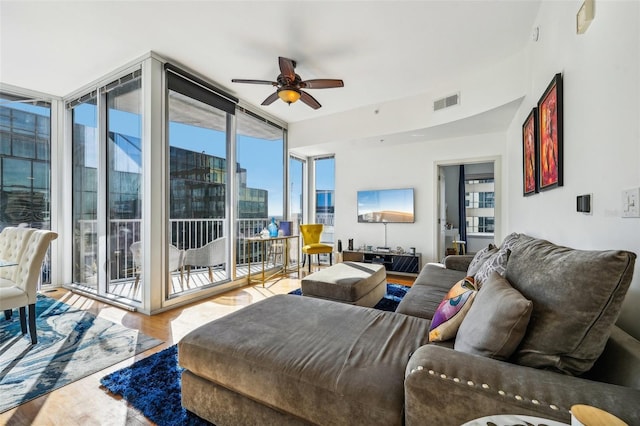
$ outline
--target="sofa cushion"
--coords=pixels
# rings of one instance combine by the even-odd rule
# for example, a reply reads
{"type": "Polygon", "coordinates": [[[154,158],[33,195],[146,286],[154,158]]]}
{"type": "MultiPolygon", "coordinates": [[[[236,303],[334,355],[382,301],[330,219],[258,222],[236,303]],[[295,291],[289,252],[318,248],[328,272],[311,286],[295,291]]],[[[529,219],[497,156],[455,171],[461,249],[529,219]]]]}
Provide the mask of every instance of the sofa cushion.
{"type": "Polygon", "coordinates": [[[508,281],[496,272],[493,272],[478,293],[476,299],[459,328],[454,346],[455,350],[502,360],[508,359],[516,349],[525,334],[532,310],[532,303],[511,286],[508,281]]]}
{"type": "Polygon", "coordinates": [[[473,277],[466,277],[454,284],[442,301],[434,314],[429,330],[429,342],[450,340],[455,337],[459,327],[470,308],[477,293],[477,289],[474,282],[473,277]]]}
{"type": "Polygon", "coordinates": [[[577,375],[589,370],[602,352],[619,314],[622,303],[631,281],[636,255],[626,251],[589,251],[572,249],[521,234],[516,244],[512,246],[505,276],[512,286],[533,302],[533,310],[527,332],[512,360],[522,365],[555,370],[577,375]]]}
{"type": "Polygon", "coordinates": [[[494,244],[489,244],[488,246],[482,249],[476,253],[469,265],[467,271],[467,276],[473,276],[479,271],[482,266],[492,255],[498,251],[498,249],[494,244]]]}
{"type": "Polygon", "coordinates": [[[500,275],[504,275],[511,250],[505,247],[502,247],[491,255],[482,265],[474,276],[477,287],[481,288],[484,283],[494,271],[498,272],[500,275]]]}
{"type": "Polygon", "coordinates": [[[431,264],[427,264],[423,268],[413,284],[411,288],[396,308],[396,312],[414,316],[422,318],[431,319],[437,308],[453,284],[465,277],[465,271],[460,271],[444,268],[431,264]]]}
{"type": "Polygon", "coordinates": [[[404,371],[411,353],[427,342],[429,320],[313,298],[288,295],[276,295],[199,327],[180,340],[178,348],[179,364],[194,374],[262,404],[272,407],[313,424],[345,424],[350,419],[358,419],[359,424],[402,426],[404,417],[404,371]]]}

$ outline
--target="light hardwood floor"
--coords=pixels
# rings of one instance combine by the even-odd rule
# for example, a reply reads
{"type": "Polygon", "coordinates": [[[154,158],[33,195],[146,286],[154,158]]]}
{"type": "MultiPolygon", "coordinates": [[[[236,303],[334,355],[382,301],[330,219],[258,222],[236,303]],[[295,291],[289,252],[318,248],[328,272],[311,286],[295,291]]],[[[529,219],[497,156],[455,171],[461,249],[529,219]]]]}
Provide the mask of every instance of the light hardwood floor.
{"type": "MultiPolygon", "coordinates": [[[[101,388],[100,379],[107,374],[130,365],[135,361],[146,357],[176,343],[186,334],[200,325],[256,302],[277,294],[285,294],[300,287],[300,280],[296,278],[286,278],[271,282],[267,282],[264,288],[260,285],[243,287],[214,297],[152,316],[131,312],[78,295],[62,288],[45,294],[50,297],[59,299],[70,305],[89,311],[95,315],[140,331],[145,334],[164,341],[164,343],[142,353],[17,407],[0,415],[0,425],[83,425],[149,425],[153,424],[137,410],[131,407],[122,399],[101,388]]],[[[406,285],[412,285],[413,278],[393,276],[388,278],[389,281],[406,285]]]]}

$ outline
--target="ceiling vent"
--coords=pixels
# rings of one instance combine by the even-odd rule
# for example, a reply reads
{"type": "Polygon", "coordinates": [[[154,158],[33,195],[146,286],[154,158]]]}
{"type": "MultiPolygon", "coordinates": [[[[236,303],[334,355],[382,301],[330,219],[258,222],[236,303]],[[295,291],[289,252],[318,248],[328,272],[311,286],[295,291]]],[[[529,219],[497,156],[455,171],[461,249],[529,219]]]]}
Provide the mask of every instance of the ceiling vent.
{"type": "Polygon", "coordinates": [[[435,100],[433,105],[434,111],[442,110],[443,109],[454,106],[459,104],[459,100],[460,96],[458,91],[458,93],[435,100]]]}

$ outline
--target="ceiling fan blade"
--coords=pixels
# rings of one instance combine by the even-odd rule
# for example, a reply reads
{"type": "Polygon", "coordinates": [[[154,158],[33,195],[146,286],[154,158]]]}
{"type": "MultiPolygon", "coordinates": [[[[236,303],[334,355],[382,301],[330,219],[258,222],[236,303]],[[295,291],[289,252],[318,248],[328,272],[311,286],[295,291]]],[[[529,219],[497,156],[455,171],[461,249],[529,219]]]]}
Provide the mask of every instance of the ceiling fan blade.
{"type": "Polygon", "coordinates": [[[244,79],[232,79],[232,82],[236,83],[240,83],[259,84],[276,86],[279,84],[276,82],[264,80],[244,79]]]}
{"type": "Polygon", "coordinates": [[[282,76],[292,82],[295,80],[295,62],[294,60],[282,57],[279,57],[279,66],[282,76]]]}
{"type": "Polygon", "coordinates": [[[301,95],[300,100],[306,104],[314,109],[318,109],[322,106],[321,105],[316,99],[309,94],[303,91],[300,91],[301,95]]]}
{"type": "Polygon", "coordinates": [[[307,80],[300,83],[300,88],[313,89],[336,88],[340,87],[344,87],[344,82],[340,79],[314,79],[310,80],[307,80]]]}
{"type": "Polygon", "coordinates": [[[268,105],[272,104],[273,102],[279,98],[278,93],[279,92],[275,92],[272,94],[263,101],[261,105],[265,106],[268,105]]]}

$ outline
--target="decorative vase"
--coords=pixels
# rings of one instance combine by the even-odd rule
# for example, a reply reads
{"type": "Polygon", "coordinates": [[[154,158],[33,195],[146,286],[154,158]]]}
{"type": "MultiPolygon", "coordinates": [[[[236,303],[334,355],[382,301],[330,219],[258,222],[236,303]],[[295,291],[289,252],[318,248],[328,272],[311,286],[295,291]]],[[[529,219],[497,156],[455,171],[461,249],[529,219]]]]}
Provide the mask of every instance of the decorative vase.
{"type": "Polygon", "coordinates": [[[278,227],[275,222],[275,220],[272,216],[271,222],[268,226],[269,236],[272,237],[277,237],[278,235],[278,227]]]}

